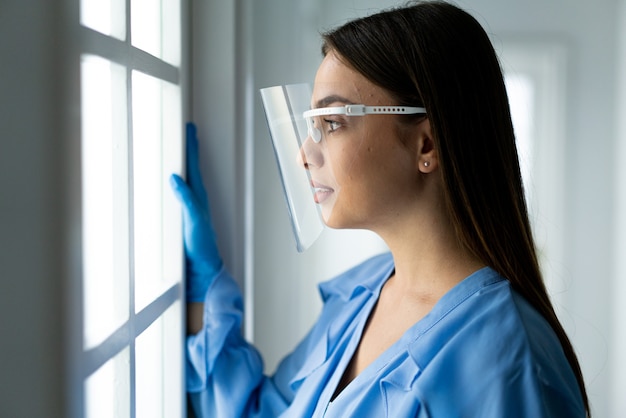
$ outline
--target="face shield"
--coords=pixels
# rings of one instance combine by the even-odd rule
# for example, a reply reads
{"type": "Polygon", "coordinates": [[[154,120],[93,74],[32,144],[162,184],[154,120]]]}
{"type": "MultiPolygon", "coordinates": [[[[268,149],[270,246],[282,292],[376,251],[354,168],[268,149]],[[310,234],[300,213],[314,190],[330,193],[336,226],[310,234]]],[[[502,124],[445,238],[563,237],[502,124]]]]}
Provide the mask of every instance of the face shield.
{"type": "Polygon", "coordinates": [[[298,252],[302,252],[312,245],[326,226],[344,225],[341,220],[356,202],[349,202],[342,190],[353,178],[351,170],[363,143],[368,135],[363,116],[379,114],[426,114],[425,109],[420,107],[394,106],[368,106],[356,89],[348,89],[344,86],[336,88],[332,86],[316,86],[316,100],[312,103],[312,90],[310,84],[297,84],[261,89],[261,95],[285,197],[298,252]],[[345,96],[336,93],[348,90],[350,94],[345,96]]]}

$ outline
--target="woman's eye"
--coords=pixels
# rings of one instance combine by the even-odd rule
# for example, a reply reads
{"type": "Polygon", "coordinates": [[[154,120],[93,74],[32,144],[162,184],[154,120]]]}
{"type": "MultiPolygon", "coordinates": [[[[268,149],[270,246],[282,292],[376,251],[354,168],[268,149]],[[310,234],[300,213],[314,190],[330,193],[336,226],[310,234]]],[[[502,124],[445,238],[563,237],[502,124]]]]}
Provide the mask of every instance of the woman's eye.
{"type": "Polygon", "coordinates": [[[333,132],[340,128],[341,127],[341,123],[335,120],[329,120],[327,119],[323,121],[327,124],[329,133],[330,132],[333,132]]]}

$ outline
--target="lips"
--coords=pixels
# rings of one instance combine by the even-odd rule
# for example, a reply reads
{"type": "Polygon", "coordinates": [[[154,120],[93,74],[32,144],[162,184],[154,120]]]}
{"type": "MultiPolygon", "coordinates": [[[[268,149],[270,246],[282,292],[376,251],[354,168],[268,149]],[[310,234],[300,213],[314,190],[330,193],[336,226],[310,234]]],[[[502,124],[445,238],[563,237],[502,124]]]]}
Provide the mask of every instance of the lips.
{"type": "Polygon", "coordinates": [[[315,203],[320,204],[327,200],[334,191],[333,189],[327,186],[317,182],[311,180],[311,185],[313,189],[314,193],[314,199],[315,203]]]}

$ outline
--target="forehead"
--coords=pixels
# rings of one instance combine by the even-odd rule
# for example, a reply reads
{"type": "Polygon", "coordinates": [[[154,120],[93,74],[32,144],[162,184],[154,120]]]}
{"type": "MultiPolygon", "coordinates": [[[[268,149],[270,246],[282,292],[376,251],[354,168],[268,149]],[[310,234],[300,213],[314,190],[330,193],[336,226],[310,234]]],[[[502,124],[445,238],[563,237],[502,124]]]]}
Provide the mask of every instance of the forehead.
{"type": "Polygon", "coordinates": [[[311,105],[312,108],[325,107],[344,100],[335,100],[332,98],[343,98],[348,103],[375,105],[386,105],[391,104],[391,97],[384,89],[374,84],[361,74],[346,64],[331,50],[325,57],[320,65],[316,74],[311,105]]]}

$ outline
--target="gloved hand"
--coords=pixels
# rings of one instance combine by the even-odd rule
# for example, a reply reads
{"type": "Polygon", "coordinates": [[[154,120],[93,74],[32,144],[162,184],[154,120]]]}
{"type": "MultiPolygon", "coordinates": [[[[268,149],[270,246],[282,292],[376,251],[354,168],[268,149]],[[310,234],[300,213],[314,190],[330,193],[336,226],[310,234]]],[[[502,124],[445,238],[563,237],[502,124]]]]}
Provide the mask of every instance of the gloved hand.
{"type": "Polygon", "coordinates": [[[222,268],[223,263],[217,247],[215,233],[213,228],[207,196],[203,184],[199,165],[197,132],[196,127],[193,123],[186,123],[186,135],[187,183],[178,175],[172,174],[170,178],[170,184],[176,196],[182,205],[183,214],[184,247],[185,251],[187,283],[186,288],[186,302],[202,302],[210,285],[222,268]]]}

